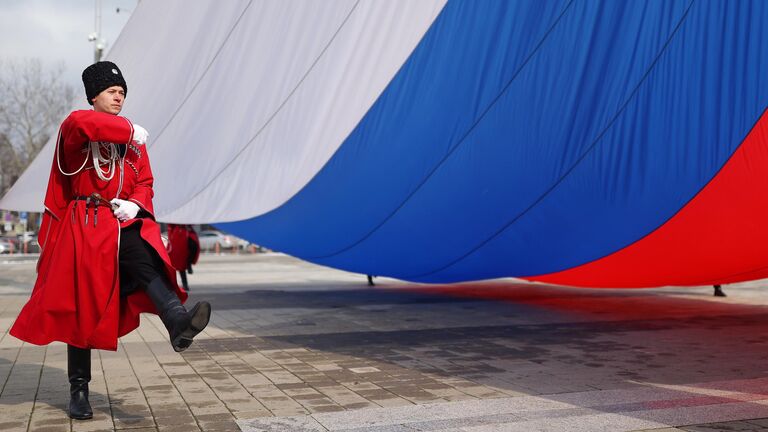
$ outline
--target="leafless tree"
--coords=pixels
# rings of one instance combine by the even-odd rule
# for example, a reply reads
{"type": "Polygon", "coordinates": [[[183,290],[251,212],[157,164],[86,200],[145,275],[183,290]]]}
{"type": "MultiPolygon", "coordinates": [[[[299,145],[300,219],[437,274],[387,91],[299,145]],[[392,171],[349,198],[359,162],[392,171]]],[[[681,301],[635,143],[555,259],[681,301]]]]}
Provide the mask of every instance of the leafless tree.
{"type": "Polygon", "coordinates": [[[35,157],[55,131],[58,124],[71,107],[75,92],[74,88],[62,80],[63,64],[52,67],[45,67],[40,59],[26,59],[28,60],[5,61],[0,60],[0,196],[6,191],[35,157]]]}
{"type": "Polygon", "coordinates": [[[1,132],[0,133],[0,194],[4,193],[9,186],[15,181],[19,170],[18,168],[20,164],[17,158],[17,154],[14,150],[6,134],[1,132]]]}

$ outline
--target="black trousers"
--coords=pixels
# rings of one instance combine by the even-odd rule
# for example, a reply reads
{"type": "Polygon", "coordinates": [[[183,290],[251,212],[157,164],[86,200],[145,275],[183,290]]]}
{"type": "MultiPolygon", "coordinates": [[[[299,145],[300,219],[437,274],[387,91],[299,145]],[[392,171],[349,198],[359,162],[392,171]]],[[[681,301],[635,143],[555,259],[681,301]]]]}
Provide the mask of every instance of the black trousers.
{"type": "MultiPolygon", "coordinates": [[[[126,228],[121,230],[121,235],[119,248],[120,296],[125,297],[147,286],[150,282],[158,277],[165,278],[164,263],[155,250],[145,241],[140,237],[140,224],[136,223],[126,228]]],[[[70,382],[79,379],[84,379],[86,383],[90,380],[90,349],[83,349],[68,345],[68,370],[70,382]]]]}
{"type": "Polygon", "coordinates": [[[157,253],[140,235],[140,224],[136,223],[121,230],[121,235],[119,249],[120,291],[121,298],[127,296],[146,286],[157,277],[165,277],[164,263],[157,253]]]}

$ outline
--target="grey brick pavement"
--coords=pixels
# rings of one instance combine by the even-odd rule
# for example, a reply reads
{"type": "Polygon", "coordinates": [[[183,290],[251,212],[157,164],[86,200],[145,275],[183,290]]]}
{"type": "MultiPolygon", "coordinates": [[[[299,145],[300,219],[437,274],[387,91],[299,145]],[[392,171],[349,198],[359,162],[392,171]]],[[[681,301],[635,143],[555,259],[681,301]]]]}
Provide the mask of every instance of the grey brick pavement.
{"type": "Polygon", "coordinates": [[[211,325],[191,349],[182,354],[172,352],[159,319],[146,315],[139,330],[121,339],[117,352],[98,351],[94,358],[92,389],[93,421],[70,421],[67,416],[66,350],[63,343],[40,347],[23,344],[6,333],[30,291],[34,278],[34,260],[20,258],[0,259],[0,431],[91,431],[114,430],[147,431],[499,431],[768,430],[768,317],[766,281],[726,287],[728,299],[711,298],[711,287],[643,290],[596,290],[563,288],[510,280],[442,286],[422,286],[380,278],[376,289],[365,287],[366,277],[322,268],[279,255],[260,254],[248,256],[205,256],[190,279],[193,300],[205,298],[216,308],[211,325]]]}

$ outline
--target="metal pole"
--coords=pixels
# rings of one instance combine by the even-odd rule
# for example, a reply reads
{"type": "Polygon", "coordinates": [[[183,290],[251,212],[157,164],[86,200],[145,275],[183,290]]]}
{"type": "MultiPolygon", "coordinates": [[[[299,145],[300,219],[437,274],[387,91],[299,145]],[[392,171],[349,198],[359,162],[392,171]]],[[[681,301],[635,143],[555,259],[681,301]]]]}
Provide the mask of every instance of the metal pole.
{"type": "Polygon", "coordinates": [[[89,35],[89,41],[94,42],[94,62],[99,62],[102,56],[104,47],[104,42],[101,37],[101,0],[94,0],[94,9],[95,13],[94,20],[94,32],[89,35]]]}

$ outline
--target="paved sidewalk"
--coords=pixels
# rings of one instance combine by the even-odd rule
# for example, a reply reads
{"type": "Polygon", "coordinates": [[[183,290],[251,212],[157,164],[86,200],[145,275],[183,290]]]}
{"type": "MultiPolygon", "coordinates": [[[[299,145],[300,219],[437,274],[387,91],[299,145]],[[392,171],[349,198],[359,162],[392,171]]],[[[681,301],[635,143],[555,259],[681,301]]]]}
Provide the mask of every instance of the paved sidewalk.
{"type": "Polygon", "coordinates": [[[0,258],[0,431],[352,431],[367,432],[412,431],[657,431],[768,430],[768,306],[768,280],[724,287],[729,298],[713,298],[711,287],[640,290],[596,290],[563,288],[508,280],[443,286],[425,286],[378,278],[376,288],[366,287],[365,276],[330,270],[275,254],[203,256],[190,279],[193,300],[208,299],[214,306],[213,322],[192,348],[182,354],[173,353],[158,317],[145,316],[140,329],[121,339],[117,352],[95,351],[90,397],[95,413],[93,421],[72,421],[67,417],[66,346],[58,343],[43,348],[25,344],[6,334],[34,282],[34,258],[0,258]]]}

